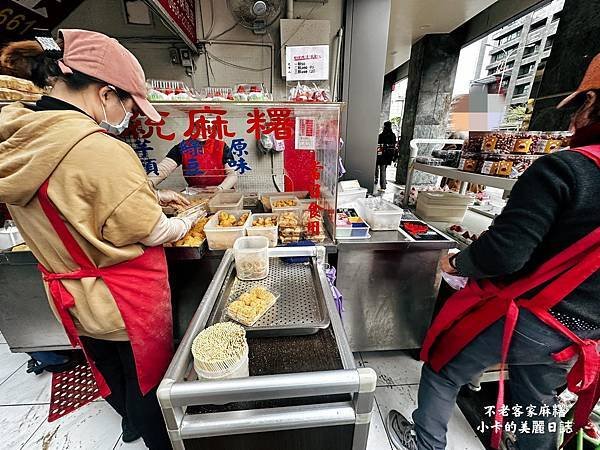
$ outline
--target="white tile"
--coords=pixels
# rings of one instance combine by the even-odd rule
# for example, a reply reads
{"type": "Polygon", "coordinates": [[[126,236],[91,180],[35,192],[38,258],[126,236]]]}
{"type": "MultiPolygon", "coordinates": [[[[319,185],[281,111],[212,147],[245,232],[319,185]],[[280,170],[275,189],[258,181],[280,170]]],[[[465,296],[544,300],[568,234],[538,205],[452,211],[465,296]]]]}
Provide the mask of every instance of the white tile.
{"type": "Polygon", "coordinates": [[[40,375],[31,374],[26,372],[26,365],[20,368],[2,384],[0,384],[0,405],[37,404],[50,404],[51,382],[51,374],[45,372],[40,375]]]}
{"type": "Polygon", "coordinates": [[[134,442],[130,443],[124,443],[120,437],[114,449],[115,450],[147,450],[147,448],[141,438],[134,442]]]}
{"type": "Polygon", "coordinates": [[[112,450],[121,433],[120,418],[107,403],[93,402],[51,423],[45,422],[34,434],[25,447],[27,449],[64,450],[84,449],[89,450],[112,450]]]}
{"type": "Polygon", "coordinates": [[[369,436],[366,450],[392,450],[392,448],[386,432],[384,424],[377,403],[375,403],[369,432],[369,436]]]}
{"type": "MultiPolygon", "coordinates": [[[[22,353],[12,353],[9,348],[7,344],[0,343],[0,385],[10,376],[22,366],[29,360],[29,355],[22,353]]],[[[0,402],[1,404],[1,397],[0,402]]]]}
{"type": "MultiPolygon", "coordinates": [[[[383,387],[377,388],[376,397],[384,423],[391,409],[396,409],[406,417],[412,421],[412,412],[416,409],[417,401],[418,386],[411,385],[409,386],[383,387]]],[[[483,450],[484,448],[462,413],[458,407],[456,407],[448,425],[447,446],[447,450],[483,450]]]]}
{"type": "Polygon", "coordinates": [[[382,352],[361,352],[363,363],[365,367],[370,367],[374,369],[378,376],[377,386],[394,386],[418,384],[420,379],[421,369],[423,363],[414,359],[407,353],[400,351],[386,351],[382,352]]]}
{"type": "Polygon", "coordinates": [[[2,430],[2,443],[0,447],[4,449],[20,449],[34,433],[44,421],[47,416],[48,408],[46,405],[37,405],[35,406],[10,406],[0,407],[0,430],[2,430]]]}
{"type": "Polygon", "coordinates": [[[0,333],[0,344],[6,344],[6,340],[3,335],[1,331],[0,333]]]}

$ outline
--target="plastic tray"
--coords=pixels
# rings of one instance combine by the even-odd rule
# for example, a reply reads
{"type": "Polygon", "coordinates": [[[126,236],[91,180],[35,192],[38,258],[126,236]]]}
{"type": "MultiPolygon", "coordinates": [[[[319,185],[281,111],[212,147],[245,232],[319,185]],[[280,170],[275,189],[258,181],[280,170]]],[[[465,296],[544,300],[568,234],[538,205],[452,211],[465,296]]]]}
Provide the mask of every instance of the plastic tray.
{"type": "Polygon", "coordinates": [[[238,218],[245,213],[249,214],[248,218],[243,226],[233,227],[218,227],[218,219],[219,213],[224,211],[219,211],[209,220],[204,229],[207,238],[208,244],[210,250],[225,250],[233,247],[234,243],[239,237],[243,237],[246,233],[246,229],[250,221],[250,210],[240,210],[238,211],[226,211],[235,216],[237,220],[238,218]]]}
{"type": "Polygon", "coordinates": [[[276,214],[268,213],[262,214],[251,214],[249,225],[247,229],[247,236],[263,236],[269,238],[269,247],[276,247],[278,240],[278,225],[273,226],[269,227],[254,227],[253,224],[255,219],[261,218],[272,217],[276,218],[278,216],[276,214]]]}
{"type": "Polygon", "coordinates": [[[397,230],[402,219],[403,209],[391,203],[378,198],[370,198],[356,201],[359,208],[359,213],[370,226],[372,231],[390,231],[397,230]]]}
{"type": "Polygon", "coordinates": [[[255,317],[253,321],[248,321],[243,318],[238,316],[229,310],[229,307],[232,302],[227,305],[226,312],[227,316],[237,322],[247,327],[251,327],[255,325],[269,310],[269,309],[275,305],[280,296],[280,295],[276,293],[272,293],[274,298],[270,301],[265,309],[259,314],[255,317]]]}
{"type": "Polygon", "coordinates": [[[218,193],[209,201],[208,206],[211,212],[215,213],[219,211],[237,211],[242,210],[243,206],[243,193],[218,193]]]}
{"type": "Polygon", "coordinates": [[[271,212],[271,205],[270,201],[271,197],[288,197],[292,196],[302,200],[308,196],[308,191],[294,191],[292,192],[277,192],[261,193],[261,201],[263,205],[265,212],[271,212]]]}
{"type": "Polygon", "coordinates": [[[302,212],[302,208],[297,197],[292,196],[272,197],[270,200],[272,212],[279,215],[279,214],[287,212],[295,212],[301,216],[302,212]],[[277,207],[273,204],[278,201],[291,201],[295,202],[295,206],[283,206],[277,207]]]}
{"type": "Polygon", "coordinates": [[[473,203],[472,197],[455,193],[445,192],[441,193],[433,192],[420,192],[417,198],[416,212],[418,216],[426,220],[436,222],[445,222],[460,223],[463,221],[468,205],[473,203]]]}

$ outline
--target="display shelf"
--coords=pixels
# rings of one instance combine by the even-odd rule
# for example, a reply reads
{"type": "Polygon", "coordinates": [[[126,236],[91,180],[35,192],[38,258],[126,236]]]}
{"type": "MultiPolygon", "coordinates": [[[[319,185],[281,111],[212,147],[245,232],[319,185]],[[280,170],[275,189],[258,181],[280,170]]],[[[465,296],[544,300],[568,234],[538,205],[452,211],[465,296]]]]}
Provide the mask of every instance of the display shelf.
{"type": "Polygon", "coordinates": [[[517,180],[513,179],[491,176],[461,171],[457,169],[443,166],[431,166],[420,163],[414,163],[414,169],[424,172],[461,181],[488,186],[508,191],[512,190],[513,187],[517,180]]]}

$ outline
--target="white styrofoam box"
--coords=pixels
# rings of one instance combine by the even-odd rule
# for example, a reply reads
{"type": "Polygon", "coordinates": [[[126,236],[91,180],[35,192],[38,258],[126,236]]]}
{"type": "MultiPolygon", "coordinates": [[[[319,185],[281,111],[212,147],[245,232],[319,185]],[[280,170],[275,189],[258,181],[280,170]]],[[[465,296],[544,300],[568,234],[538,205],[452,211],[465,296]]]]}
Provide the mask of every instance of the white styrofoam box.
{"type": "Polygon", "coordinates": [[[474,199],[470,196],[451,192],[420,192],[417,198],[416,212],[418,216],[425,220],[436,222],[460,223],[463,221],[468,205],[472,203],[474,199]]]}

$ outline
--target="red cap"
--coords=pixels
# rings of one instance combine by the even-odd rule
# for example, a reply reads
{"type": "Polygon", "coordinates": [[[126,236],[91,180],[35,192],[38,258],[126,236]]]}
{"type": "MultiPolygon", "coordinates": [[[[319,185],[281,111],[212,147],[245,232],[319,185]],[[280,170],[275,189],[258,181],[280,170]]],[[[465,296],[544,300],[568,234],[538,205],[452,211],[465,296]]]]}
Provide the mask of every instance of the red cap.
{"type": "Polygon", "coordinates": [[[112,85],[130,94],[137,106],[150,120],[157,122],[161,119],[160,115],[147,99],[146,77],[140,64],[136,57],[116,40],[103,34],[91,31],[76,29],[64,29],[60,31],[64,43],[63,58],[58,62],[63,74],[69,74],[74,70],[112,85]]]}
{"type": "Polygon", "coordinates": [[[580,94],[592,90],[596,90],[600,89],[600,53],[593,58],[587,69],[583,79],[576,91],[560,102],[557,108],[561,108],[572,101],[576,97],[580,94]]]}

